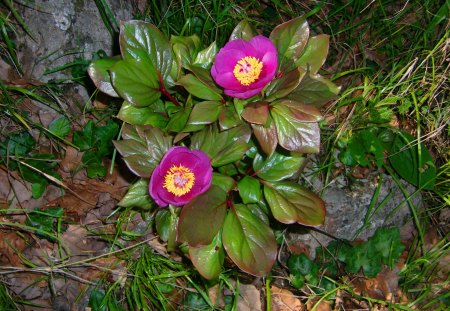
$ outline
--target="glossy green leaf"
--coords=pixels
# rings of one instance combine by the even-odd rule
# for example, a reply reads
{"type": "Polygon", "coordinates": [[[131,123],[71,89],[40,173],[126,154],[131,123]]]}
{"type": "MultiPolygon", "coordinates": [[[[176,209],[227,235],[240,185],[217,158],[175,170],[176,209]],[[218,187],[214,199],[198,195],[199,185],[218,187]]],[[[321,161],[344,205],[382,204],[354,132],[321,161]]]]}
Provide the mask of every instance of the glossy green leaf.
{"type": "Polygon", "coordinates": [[[59,137],[63,138],[67,136],[70,132],[71,130],[71,123],[69,119],[63,116],[59,118],[54,120],[49,124],[48,129],[53,134],[59,137]]]}
{"type": "Polygon", "coordinates": [[[149,126],[136,126],[125,124],[122,131],[122,140],[114,142],[115,147],[122,156],[129,169],[136,175],[143,178],[149,178],[151,175],[154,169],[159,163],[161,159],[172,145],[172,136],[167,136],[159,129],[149,126]]]}
{"type": "Polygon", "coordinates": [[[316,74],[321,67],[324,63],[328,54],[329,44],[329,36],[324,34],[323,34],[310,38],[305,48],[303,53],[300,58],[295,62],[296,66],[300,66],[312,74],[316,74]]]}
{"type": "Polygon", "coordinates": [[[139,107],[145,107],[150,105],[160,98],[161,95],[158,77],[151,65],[144,61],[130,59],[117,62],[111,69],[111,79],[115,89],[120,95],[123,98],[129,102],[139,107]]]}
{"type": "Polygon", "coordinates": [[[277,253],[277,246],[274,234],[270,227],[250,211],[246,205],[238,204],[229,210],[224,223],[222,236],[223,244],[228,255],[240,269],[250,274],[257,276],[265,276],[270,272],[275,261],[277,253]]]}
{"type": "Polygon", "coordinates": [[[183,67],[186,68],[192,63],[196,56],[201,44],[200,39],[195,35],[187,37],[181,36],[171,36],[171,42],[173,45],[173,50],[176,57],[183,67]]]}
{"type": "Polygon", "coordinates": [[[150,125],[155,127],[162,128],[168,123],[168,119],[160,113],[154,111],[153,105],[145,107],[138,107],[126,101],[124,101],[117,116],[117,118],[129,124],[134,125],[150,125]]]}
{"type": "Polygon", "coordinates": [[[290,93],[298,86],[305,75],[306,74],[306,70],[300,67],[298,67],[288,72],[282,76],[273,80],[269,85],[266,90],[267,100],[272,101],[276,99],[285,97],[290,93]]]}
{"type": "Polygon", "coordinates": [[[220,230],[219,232],[210,244],[208,245],[197,247],[189,247],[189,256],[193,264],[200,274],[206,279],[211,280],[218,279],[220,275],[224,261],[225,253],[223,248],[221,236],[220,230]]]}
{"type": "Polygon", "coordinates": [[[244,119],[248,122],[254,124],[264,125],[268,122],[267,121],[269,114],[269,104],[266,102],[252,102],[245,106],[245,107],[241,116],[244,119]]]}
{"type": "Polygon", "coordinates": [[[281,24],[274,28],[270,35],[270,38],[274,43],[278,51],[279,63],[279,68],[283,71],[291,67],[293,63],[297,61],[301,55],[308,41],[309,35],[309,27],[305,16],[301,16],[281,24]]]}
{"type": "Polygon", "coordinates": [[[389,160],[392,166],[401,177],[410,183],[418,187],[423,187],[424,189],[431,190],[434,188],[436,177],[436,168],[432,157],[425,145],[421,143],[419,148],[415,137],[406,133],[398,133],[395,138],[392,146],[390,152],[389,160]]]}
{"type": "Polygon", "coordinates": [[[155,219],[156,229],[158,233],[161,240],[168,243],[168,251],[174,250],[176,243],[176,239],[178,220],[178,216],[170,209],[173,207],[168,207],[170,208],[159,209],[156,215],[155,219]]]}
{"type": "Polygon", "coordinates": [[[101,91],[110,96],[115,97],[119,97],[113,86],[111,82],[111,77],[109,71],[109,69],[115,65],[121,58],[113,57],[115,58],[105,58],[94,60],[89,66],[87,70],[90,77],[96,87],[101,91]]]}
{"type": "Polygon", "coordinates": [[[138,208],[142,209],[147,210],[151,209],[154,205],[153,201],[149,195],[149,179],[140,179],[129,187],[127,192],[120,202],[116,204],[121,207],[130,208],[138,208]]]}
{"type": "Polygon", "coordinates": [[[320,146],[320,130],[317,122],[314,122],[321,119],[320,111],[311,106],[302,105],[291,101],[285,100],[274,106],[271,112],[276,128],[279,145],[290,151],[301,153],[318,153],[320,146]]]}
{"type": "Polygon", "coordinates": [[[213,172],[212,185],[215,185],[219,187],[225,192],[227,193],[231,191],[236,186],[236,182],[235,181],[232,177],[215,172],[213,172]]]}
{"type": "Polygon", "coordinates": [[[259,202],[261,199],[261,189],[260,184],[258,180],[250,176],[246,176],[238,182],[238,188],[241,199],[244,204],[255,203],[259,202]]]}
{"type": "Polygon", "coordinates": [[[241,159],[244,154],[250,147],[248,143],[251,133],[248,125],[241,125],[225,131],[220,131],[215,124],[207,127],[203,130],[194,134],[191,140],[191,149],[197,149],[201,150],[207,154],[211,160],[213,166],[218,167],[241,159]]]}
{"type": "Polygon", "coordinates": [[[232,33],[229,40],[242,39],[249,41],[255,36],[258,35],[258,34],[255,28],[246,20],[242,20],[241,22],[237,24],[232,33]]]}
{"type": "Polygon", "coordinates": [[[223,105],[220,101],[206,101],[195,104],[190,115],[187,123],[191,125],[210,124],[217,121],[218,117],[223,105]]]}
{"type": "Polygon", "coordinates": [[[209,46],[198,53],[194,61],[194,65],[196,65],[206,69],[208,69],[211,64],[213,63],[215,56],[218,52],[218,48],[216,42],[212,42],[209,46]]]}
{"type": "Polygon", "coordinates": [[[329,101],[335,98],[340,91],[340,87],[336,86],[332,81],[328,80],[317,74],[313,75],[305,75],[301,82],[298,86],[293,92],[288,95],[288,99],[291,99],[298,102],[306,104],[310,104],[320,108],[329,101]]]}
{"type": "Polygon", "coordinates": [[[169,41],[161,31],[159,31],[157,27],[149,23],[142,21],[133,20],[122,23],[120,27],[119,43],[120,45],[122,55],[125,60],[130,59],[141,60],[145,63],[153,66],[154,71],[159,73],[164,80],[169,75],[172,64],[172,49],[169,41]]]}
{"type": "Polygon", "coordinates": [[[226,205],[226,193],[219,187],[212,185],[210,189],[205,193],[197,197],[183,207],[180,216],[178,227],[178,241],[183,242],[187,242],[191,246],[195,247],[209,245],[222,226],[225,216],[227,206],[226,205]]]}
{"type": "Polygon", "coordinates": [[[257,176],[267,181],[278,181],[293,177],[300,172],[299,171],[304,165],[306,160],[307,159],[299,155],[284,155],[275,151],[271,156],[263,156],[259,154],[255,156],[253,164],[253,168],[257,176]]]}
{"type": "Polygon", "coordinates": [[[291,182],[272,182],[272,183],[264,185],[264,194],[274,217],[280,222],[288,224],[297,222],[298,223],[309,226],[317,226],[323,224],[326,212],[323,200],[315,194],[295,183],[291,182]]]}
{"type": "Polygon", "coordinates": [[[188,92],[197,97],[201,99],[207,100],[220,101],[222,98],[222,96],[211,89],[205,84],[200,81],[196,76],[191,74],[187,74],[178,80],[176,84],[184,87],[188,92]]]}
{"type": "Polygon", "coordinates": [[[243,124],[243,121],[241,120],[234,107],[230,105],[225,105],[221,111],[220,111],[218,120],[219,122],[220,130],[225,131],[223,130],[228,130],[243,124]]]}
{"type": "Polygon", "coordinates": [[[185,127],[186,125],[192,110],[192,105],[190,101],[187,102],[185,107],[182,107],[179,111],[174,114],[172,114],[166,128],[167,131],[177,132],[181,132],[185,127]]]}
{"type": "Polygon", "coordinates": [[[275,150],[278,144],[278,139],[277,132],[274,121],[271,121],[269,126],[258,125],[256,124],[251,124],[253,132],[262,150],[266,155],[270,156],[275,150]]]}
{"type": "Polygon", "coordinates": [[[188,68],[195,76],[199,81],[205,85],[213,92],[217,94],[222,94],[223,90],[218,87],[217,86],[212,78],[211,74],[209,69],[207,69],[194,65],[188,68]]]}

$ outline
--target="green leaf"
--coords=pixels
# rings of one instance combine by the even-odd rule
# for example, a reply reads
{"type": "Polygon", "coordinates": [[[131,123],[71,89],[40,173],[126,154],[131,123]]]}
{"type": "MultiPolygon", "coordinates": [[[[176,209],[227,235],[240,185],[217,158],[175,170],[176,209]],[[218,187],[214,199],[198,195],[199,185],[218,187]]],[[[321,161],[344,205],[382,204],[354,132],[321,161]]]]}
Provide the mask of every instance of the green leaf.
{"type": "Polygon", "coordinates": [[[120,202],[116,205],[128,208],[135,208],[135,207],[146,210],[150,210],[154,205],[152,200],[149,195],[149,179],[140,179],[129,187],[127,192],[120,202]]]}
{"type": "Polygon", "coordinates": [[[193,73],[198,80],[205,85],[213,92],[218,94],[222,94],[223,90],[217,87],[217,86],[212,78],[211,73],[210,75],[210,70],[197,66],[189,66],[189,70],[193,73]]]}
{"type": "Polygon", "coordinates": [[[37,229],[37,235],[42,237],[54,243],[55,239],[54,231],[57,230],[57,225],[58,219],[61,219],[64,214],[64,209],[60,207],[51,207],[44,210],[37,208],[30,212],[25,222],[26,225],[37,229]]]}
{"type": "Polygon", "coordinates": [[[362,267],[364,274],[368,277],[375,277],[381,270],[381,259],[380,255],[376,250],[371,247],[369,243],[363,243],[358,245],[352,246],[344,246],[340,248],[339,255],[339,260],[343,261],[346,265],[346,270],[351,273],[358,273],[362,267]]]}
{"type": "Polygon", "coordinates": [[[227,206],[226,205],[226,193],[219,187],[212,185],[210,189],[205,193],[197,197],[183,207],[180,216],[178,228],[178,240],[181,242],[187,242],[191,246],[195,247],[209,245],[218,232],[222,225],[224,220],[227,206]]]}
{"type": "Polygon", "coordinates": [[[220,112],[218,120],[219,122],[220,130],[225,131],[223,130],[228,130],[243,124],[242,120],[241,120],[234,107],[230,105],[225,105],[221,111],[220,112]]]}
{"type": "Polygon", "coordinates": [[[206,279],[211,280],[218,279],[220,275],[224,261],[225,253],[223,248],[221,236],[220,230],[211,243],[211,244],[203,246],[197,247],[189,247],[189,256],[193,264],[200,274],[206,279]]]}
{"type": "Polygon", "coordinates": [[[180,132],[184,129],[186,125],[192,110],[192,105],[190,101],[189,100],[185,107],[181,107],[179,111],[171,115],[168,123],[165,130],[175,132],[180,132]]]}
{"type": "Polygon", "coordinates": [[[398,133],[395,138],[390,153],[389,160],[392,166],[401,177],[410,183],[420,188],[431,190],[434,188],[436,177],[436,167],[433,158],[424,144],[418,144],[416,140],[412,135],[405,133],[398,133]]]}
{"type": "Polygon", "coordinates": [[[246,176],[238,182],[238,188],[240,196],[241,197],[244,204],[255,203],[259,202],[261,198],[261,193],[260,184],[258,180],[254,178],[249,176],[246,176]]]}
{"type": "Polygon", "coordinates": [[[323,224],[326,212],[323,200],[315,194],[295,183],[287,182],[272,182],[272,183],[264,185],[264,195],[274,217],[280,222],[288,224],[297,222],[298,223],[309,226],[317,226],[323,224]]]}
{"type": "Polygon", "coordinates": [[[324,34],[313,37],[311,37],[308,42],[301,57],[295,62],[296,66],[300,66],[312,74],[316,74],[317,72],[325,62],[328,53],[329,45],[329,36],[324,34]]]}
{"type": "Polygon", "coordinates": [[[193,35],[188,37],[178,36],[172,36],[171,39],[173,46],[174,55],[175,55],[179,63],[186,69],[192,63],[196,56],[201,44],[200,40],[197,35],[193,35]]]}
{"type": "Polygon", "coordinates": [[[272,155],[276,148],[278,144],[278,140],[277,131],[275,125],[272,119],[268,127],[261,125],[251,124],[253,132],[263,152],[268,156],[272,155]]]}
{"type": "Polygon", "coordinates": [[[124,101],[117,116],[117,118],[123,121],[132,125],[149,125],[160,128],[164,128],[169,120],[159,112],[155,112],[153,106],[142,107],[138,107],[134,105],[127,101],[124,101]]]}
{"type": "Polygon", "coordinates": [[[398,227],[394,227],[390,228],[378,228],[375,233],[370,239],[370,247],[374,248],[381,257],[382,261],[387,264],[392,268],[393,264],[395,264],[405,248],[401,241],[400,231],[398,227]]]}
{"type": "Polygon", "coordinates": [[[78,131],[74,132],[73,137],[73,141],[74,145],[78,147],[81,151],[85,151],[89,149],[94,145],[95,141],[95,137],[94,133],[95,129],[95,125],[93,121],[89,120],[84,126],[82,130],[83,131],[78,131]]]}
{"type": "Polygon", "coordinates": [[[236,183],[234,179],[232,177],[215,172],[213,172],[212,183],[212,185],[215,185],[219,187],[225,192],[227,193],[231,191],[235,187],[236,183]]]}
{"type": "MultiPolygon", "coordinates": [[[[18,133],[12,134],[7,137],[4,142],[0,142],[0,164],[6,160],[6,156],[14,156],[18,157],[26,155],[31,151],[36,143],[33,137],[27,132],[23,131],[18,133]]],[[[14,170],[17,166],[17,162],[13,161],[8,161],[8,168],[14,170]]]]}
{"type": "Polygon", "coordinates": [[[40,181],[42,182],[36,182],[32,184],[32,196],[35,200],[36,199],[40,198],[43,194],[48,184],[49,183],[45,180],[40,181]]]}
{"type": "Polygon", "coordinates": [[[122,131],[122,140],[113,142],[115,146],[130,170],[136,175],[143,178],[149,178],[153,171],[167,151],[172,147],[172,136],[167,136],[159,129],[149,126],[134,126],[127,124],[125,124],[122,131]]]}
{"type": "Polygon", "coordinates": [[[187,122],[188,125],[197,125],[210,124],[217,121],[220,112],[223,106],[220,101],[204,101],[194,105],[187,122]]]}
{"type": "Polygon", "coordinates": [[[115,89],[120,95],[124,99],[138,107],[145,107],[150,105],[159,99],[161,95],[160,86],[157,74],[150,64],[142,60],[129,59],[117,62],[111,69],[111,80],[115,89]]]}
{"type": "Polygon", "coordinates": [[[177,227],[179,218],[178,218],[177,214],[172,211],[170,206],[169,208],[159,209],[156,215],[155,221],[156,225],[156,229],[159,235],[161,240],[168,243],[168,251],[171,251],[175,249],[176,243],[177,227]]]}
{"type": "Polygon", "coordinates": [[[215,124],[207,127],[203,130],[194,134],[191,140],[191,149],[196,149],[201,150],[207,154],[211,160],[213,166],[217,167],[236,161],[240,160],[245,153],[250,147],[248,143],[251,134],[248,125],[241,125],[225,131],[220,131],[215,124]]]}
{"type": "Polygon", "coordinates": [[[288,269],[291,274],[299,274],[305,276],[309,274],[317,274],[319,269],[320,268],[303,253],[299,254],[294,254],[290,256],[287,262],[288,269]]]}
{"type": "Polygon", "coordinates": [[[194,65],[196,65],[206,69],[210,68],[208,67],[213,63],[216,53],[217,55],[218,50],[216,42],[212,42],[209,47],[206,48],[198,53],[197,56],[194,61],[194,65]]]}
{"type": "Polygon", "coordinates": [[[86,171],[88,178],[100,178],[105,176],[106,174],[106,168],[104,165],[100,164],[90,164],[86,166],[86,171]]]}
{"type": "Polygon", "coordinates": [[[108,309],[106,303],[106,299],[104,303],[105,294],[103,291],[94,289],[91,293],[89,297],[89,301],[88,305],[92,311],[107,311],[108,309]]]}
{"type": "Polygon", "coordinates": [[[274,28],[270,35],[270,39],[274,42],[278,52],[279,62],[279,67],[283,72],[290,67],[298,60],[304,49],[308,41],[309,35],[309,27],[305,16],[301,16],[281,24],[274,28]]]}
{"type": "Polygon", "coordinates": [[[50,123],[48,128],[50,132],[55,135],[62,138],[66,137],[69,134],[71,130],[71,124],[69,119],[63,116],[59,118],[54,120],[50,123]]]}
{"type": "Polygon", "coordinates": [[[382,165],[384,160],[384,148],[381,142],[381,139],[376,135],[377,129],[372,128],[368,128],[358,132],[351,136],[346,148],[339,155],[340,160],[345,164],[350,166],[354,166],[358,164],[362,166],[367,166],[374,161],[379,169],[382,165]]]}
{"type": "Polygon", "coordinates": [[[87,70],[88,73],[95,86],[101,91],[110,96],[115,97],[119,97],[113,86],[111,82],[111,77],[109,71],[109,69],[115,65],[121,58],[113,57],[111,58],[105,58],[94,60],[89,66],[87,70]]]}
{"type": "Polygon", "coordinates": [[[270,271],[275,261],[277,253],[277,246],[275,237],[270,227],[253,214],[246,205],[236,204],[234,208],[230,209],[225,219],[222,237],[224,246],[229,256],[240,269],[250,274],[257,276],[266,276],[270,271]]]}
{"type": "Polygon", "coordinates": [[[289,94],[287,98],[304,104],[308,104],[316,106],[318,108],[320,108],[329,101],[335,98],[340,91],[340,87],[336,86],[332,81],[328,80],[317,74],[313,75],[305,75],[301,82],[295,90],[289,94]]]}
{"type": "Polygon", "coordinates": [[[269,115],[269,104],[266,102],[253,102],[246,105],[241,115],[241,117],[247,121],[248,122],[254,124],[265,125],[267,122],[269,115]]]}
{"type": "Polygon", "coordinates": [[[120,29],[119,42],[122,55],[125,60],[131,59],[144,61],[142,63],[151,64],[151,68],[144,68],[145,70],[157,72],[163,80],[168,77],[172,66],[172,49],[169,41],[161,31],[159,31],[157,27],[147,22],[133,20],[122,23],[120,29]]]}
{"type": "Polygon", "coordinates": [[[287,96],[289,94],[298,86],[305,75],[307,71],[300,67],[298,67],[288,72],[280,77],[273,80],[268,86],[266,90],[267,100],[270,101],[287,96]]]}
{"type": "Polygon", "coordinates": [[[229,41],[237,39],[245,39],[243,40],[249,41],[255,36],[258,34],[255,28],[250,24],[249,24],[247,20],[242,20],[242,21],[238,23],[232,32],[229,41]]]}
{"type": "Polygon", "coordinates": [[[253,164],[253,168],[257,176],[267,181],[279,181],[290,178],[298,174],[300,170],[303,166],[305,164],[306,158],[299,155],[286,155],[276,152],[271,155],[266,157],[259,154],[255,156],[253,164]]]}
{"type": "Polygon", "coordinates": [[[184,87],[188,92],[197,97],[205,100],[220,101],[223,97],[212,89],[210,89],[208,85],[201,82],[196,76],[191,74],[187,74],[178,80],[176,84],[184,87]]]}
{"type": "Polygon", "coordinates": [[[287,100],[283,100],[278,104],[274,104],[270,114],[274,120],[277,132],[278,142],[281,146],[287,150],[302,153],[318,153],[320,146],[320,130],[317,122],[314,122],[321,118],[320,112],[315,107],[303,105],[287,100]]]}

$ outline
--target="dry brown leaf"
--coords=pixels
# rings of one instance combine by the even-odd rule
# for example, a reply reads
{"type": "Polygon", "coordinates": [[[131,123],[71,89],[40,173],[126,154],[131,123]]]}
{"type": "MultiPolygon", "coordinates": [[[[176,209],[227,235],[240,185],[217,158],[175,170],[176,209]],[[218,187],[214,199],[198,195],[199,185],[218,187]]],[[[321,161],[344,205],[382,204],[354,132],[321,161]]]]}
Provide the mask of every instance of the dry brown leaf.
{"type": "Polygon", "coordinates": [[[285,289],[281,289],[274,286],[272,286],[271,289],[272,311],[299,311],[302,309],[303,305],[299,299],[290,291],[285,289]]]}
{"type": "Polygon", "coordinates": [[[0,237],[1,235],[0,244],[0,264],[10,265],[16,267],[22,267],[23,266],[19,257],[17,253],[22,253],[26,247],[25,241],[15,232],[0,231],[0,237]]]}
{"type": "Polygon", "coordinates": [[[262,307],[260,299],[260,292],[254,285],[240,284],[239,287],[240,295],[237,304],[237,310],[248,311],[261,311],[262,307]]]}
{"type": "Polygon", "coordinates": [[[75,168],[79,167],[81,163],[81,159],[83,155],[83,153],[70,146],[68,146],[67,145],[64,159],[60,162],[60,166],[61,170],[67,173],[68,173],[72,172],[75,168]]]}

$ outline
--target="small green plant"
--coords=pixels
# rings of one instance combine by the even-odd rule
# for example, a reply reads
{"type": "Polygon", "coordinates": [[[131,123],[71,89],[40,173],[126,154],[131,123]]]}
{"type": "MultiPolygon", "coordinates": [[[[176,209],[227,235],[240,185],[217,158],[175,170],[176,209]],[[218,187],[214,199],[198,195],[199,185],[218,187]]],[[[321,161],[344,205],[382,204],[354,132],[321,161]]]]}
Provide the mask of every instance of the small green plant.
{"type": "Polygon", "coordinates": [[[400,241],[400,234],[398,228],[379,228],[371,238],[364,242],[359,244],[354,244],[333,241],[326,247],[319,247],[316,251],[317,257],[314,262],[308,258],[305,254],[294,254],[290,256],[287,262],[287,266],[290,274],[290,281],[292,286],[298,289],[302,289],[306,283],[313,289],[314,293],[319,295],[327,291],[331,291],[335,288],[335,284],[328,277],[335,278],[344,271],[347,273],[356,274],[362,271],[366,277],[374,277],[380,272],[383,265],[387,265],[391,270],[405,248],[400,241]]]}
{"type": "MultiPolygon", "coordinates": [[[[321,35],[310,37],[308,24],[304,15],[275,27],[269,37],[259,35],[249,23],[244,21],[238,24],[231,34],[230,40],[220,51],[214,42],[205,48],[198,36],[173,36],[169,39],[152,24],[136,21],[121,23],[119,39],[122,57],[105,58],[93,62],[88,70],[93,81],[99,90],[113,97],[122,97],[124,101],[117,117],[124,122],[121,140],[115,141],[115,146],[130,170],[141,179],[131,187],[118,206],[139,207],[148,210],[157,206],[161,207],[156,214],[156,228],[171,250],[181,243],[187,246],[190,259],[201,275],[208,279],[217,279],[220,275],[226,254],[245,272],[260,276],[268,274],[275,261],[277,247],[274,234],[270,226],[270,216],[283,223],[299,223],[312,226],[322,224],[325,214],[324,203],[319,197],[292,180],[300,171],[305,161],[304,154],[319,152],[320,134],[318,122],[321,118],[319,108],[339,92],[339,88],[330,81],[318,74],[328,52],[328,36],[321,35]]],[[[88,147],[76,143],[83,151],[88,147]]]]}
{"type": "Polygon", "coordinates": [[[0,142],[0,164],[3,163],[7,164],[8,168],[12,170],[18,170],[23,179],[31,183],[32,183],[32,195],[35,199],[41,197],[47,187],[49,178],[62,179],[55,170],[57,164],[55,156],[49,153],[37,153],[33,151],[36,146],[36,142],[32,136],[27,132],[19,132],[9,136],[4,140],[0,142]]]}
{"type": "Polygon", "coordinates": [[[412,135],[389,128],[370,127],[357,132],[346,141],[342,140],[340,142],[343,150],[339,155],[340,160],[345,164],[349,166],[359,165],[365,167],[370,166],[380,168],[387,165],[391,165],[397,174],[410,183],[418,187],[429,190],[434,188],[436,177],[436,169],[433,158],[424,144],[417,141],[412,135]]]}
{"type": "Polygon", "coordinates": [[[104,177],[106,174],[106,168],[102,162],[103,158],[112,154],[113,146],[111,142],[117,135],[119,128],[118,124],[109,119],[106,125],[97,125],[90,119],[85,125],[81,131],[74,132],[73,137],[73,143],[83,152],[82,161],[86,168],[88,178],[104,177]]]}

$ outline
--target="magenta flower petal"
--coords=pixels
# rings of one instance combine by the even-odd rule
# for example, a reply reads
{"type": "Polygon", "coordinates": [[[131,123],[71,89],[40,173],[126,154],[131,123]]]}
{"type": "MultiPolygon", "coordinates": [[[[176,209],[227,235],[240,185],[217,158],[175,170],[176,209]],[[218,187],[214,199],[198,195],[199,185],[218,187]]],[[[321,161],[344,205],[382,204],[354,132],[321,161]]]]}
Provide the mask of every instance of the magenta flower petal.
{"type": "Polygon", "coordinates": [[[155,168],[150,179],[149,190],[150,195],[159,206],[163,207],[171,204],[177,206],[181,206],[186,204],[197,196],[207,191],[211,185],[212,173],[211,161],[206,154],[198,150],[191,150],[185,147],[172,147],[164,156],[161,160],[160,164],[155,168]]]}
{"type": "Polygon", "coordinates": [[[258,94],[275,76],[278,64],[277,53],[275,45],[266,37],[260,35],[253,38],[249,41],[238,39],[230,41],[217,53],[214,63],[211,69],[211,74],[216,83],[224,89],[225,94],[233,97],[245,99],[258,94]]]}

